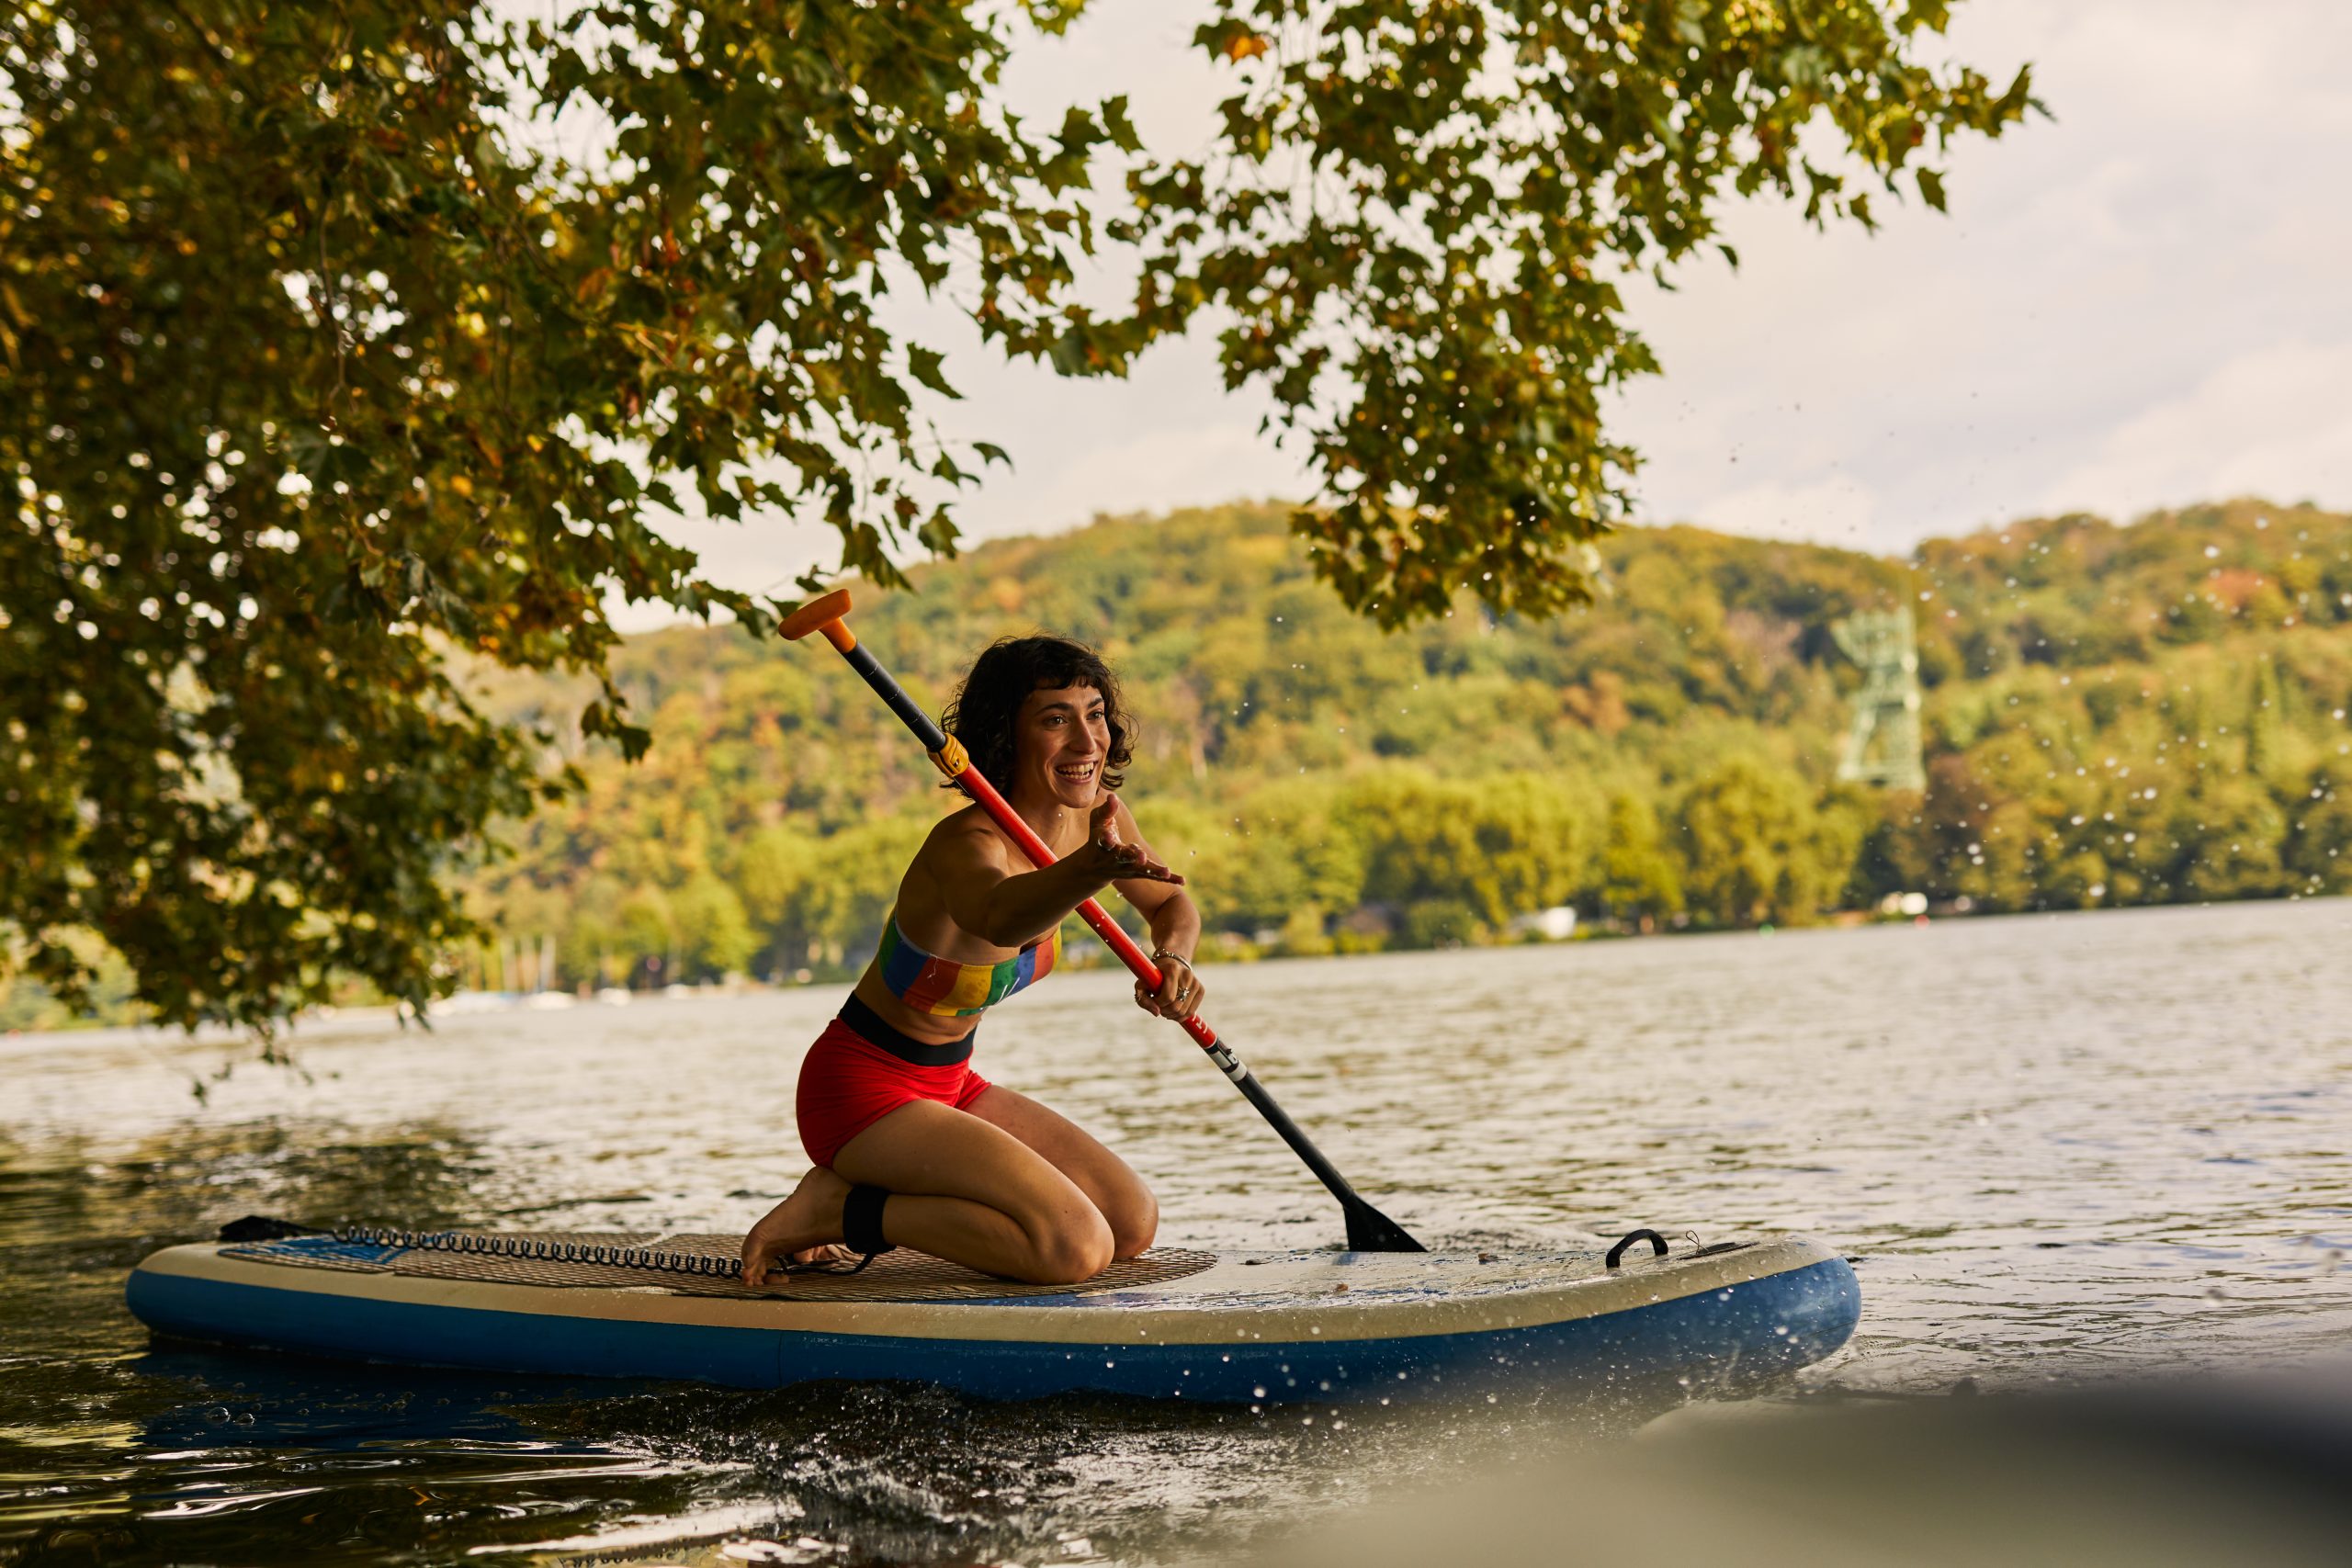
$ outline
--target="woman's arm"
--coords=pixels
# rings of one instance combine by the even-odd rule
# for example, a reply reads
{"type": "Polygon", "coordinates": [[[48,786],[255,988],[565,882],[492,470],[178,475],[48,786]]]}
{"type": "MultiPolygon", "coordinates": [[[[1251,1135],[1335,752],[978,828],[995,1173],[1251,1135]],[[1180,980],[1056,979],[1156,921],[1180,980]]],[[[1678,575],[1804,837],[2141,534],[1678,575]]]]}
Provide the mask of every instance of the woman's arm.
{"type": "Polygon", "coordinates": [[[1124,833],[1117,825],[1125,808],[1108,795],[1091,819],[1091,836],[1084,846],[1048,866],[1014,874],[1009,867],[1017,852],[981,819],[934,839],[923,859],[951,918],[964,930],[997,946],[1020,947],[1049,931],[1083,901],[1116,881],[1168,891],[1182,881],[1133,836],[1131,818],[1124,833]]]}
{"type": "MultiPolygon", "coordinates": [[[[1157,1015],[1180,1020],[1197,1012],[1206,989],[1191,964],[1203,928],[1198,908],[1182,885],[1137,878],[1117,880],[1116,888],[1147,919],[1162,980],[1157,991],[1148,991],[1139,981],[1136,987],[1136,1003],[1157,1015]]],[[[1119,825],[1131,840],[1140,842],[1140,834],[1122,802],[1117,807],[1119,825]]]]}
{"type": "Polygon", "coordinates": [[[1122,879],[1114,882],[1118,891],[1146,918],[1155,949],[1171,952],[1189,962],[1196,951],[1203,925],[1198,908],[1183,887],[1157,880],[1122,879]]]}

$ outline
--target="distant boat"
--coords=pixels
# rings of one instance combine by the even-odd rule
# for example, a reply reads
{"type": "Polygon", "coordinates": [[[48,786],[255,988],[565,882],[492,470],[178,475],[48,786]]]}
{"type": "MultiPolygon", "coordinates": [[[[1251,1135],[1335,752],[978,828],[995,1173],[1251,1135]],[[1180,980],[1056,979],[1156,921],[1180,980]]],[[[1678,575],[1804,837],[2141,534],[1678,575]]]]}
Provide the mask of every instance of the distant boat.
{"type": "Polygon", "coordinates": [[[572,1008],[578,999],[569,992],[548,990],[531,993],[523,1001],[522,1006],[533,1010],[559,1010],[572,1008]]]}
{"type": "Polygon", "coordinates": [[[626,987],[607,986],[599,989],[594,994],[594,999],[601,1004],[611,1006],[628,1006],[633,1001],[633,993],[626,987]]]}
{"type": "Polygon", "coordinates": [[[430,1004],[430,1014],[455,1015],[508,1010],[519,1005],[522,999],[515,992],[461,990],[444,998],[437,998],[430,1004]]]}

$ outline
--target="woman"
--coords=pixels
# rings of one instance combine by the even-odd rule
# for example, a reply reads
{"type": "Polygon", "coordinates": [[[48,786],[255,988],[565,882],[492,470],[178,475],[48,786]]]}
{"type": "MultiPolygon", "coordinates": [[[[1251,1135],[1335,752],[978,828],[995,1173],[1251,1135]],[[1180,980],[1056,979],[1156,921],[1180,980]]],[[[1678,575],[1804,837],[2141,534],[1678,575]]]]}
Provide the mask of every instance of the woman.
{"type": "Polygon", "coordinates": [[[903,1245],[995,1274],[1039,1283],[1075,1283],[1148,1247],[1157,1228],[1157,1202],[1136,1174],[1090,1134],[1025,1095],[988,1083],[969,1067],[978,1013],[1050,973],[1060,954],[1060,923],[1082,900],[1113,885],[1148,919],[1163,979],[1157,992],[1136,986],[1136,1002],[1154,1015],[1181,1021],[1197,1011],[1204,991],[1191,964],[1201,923],[1181,878],[1154,857],[1116,794],[1130,756],[1130,728],[1113,673],[1091,649],[1060,637],[1000,640],[978,659],[944,721],[980,771],[1057,858],[1038,870],[977,804],[940,821],[905,874],[876,958],[803,1063],[797,1099],[800,1137],[816,1168],[743,1241],[741,1278],[756,1286],[780,1263],[808,1261],[903,1245]]]}

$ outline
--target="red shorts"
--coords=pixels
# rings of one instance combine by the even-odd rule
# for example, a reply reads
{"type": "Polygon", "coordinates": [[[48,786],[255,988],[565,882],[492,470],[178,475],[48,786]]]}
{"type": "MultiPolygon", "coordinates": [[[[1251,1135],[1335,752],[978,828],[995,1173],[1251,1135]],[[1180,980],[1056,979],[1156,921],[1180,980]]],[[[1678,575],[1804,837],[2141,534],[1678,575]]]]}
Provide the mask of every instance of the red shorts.
{"type": "Polygon", "coordinates": [[[805,1055],[797,1087],[797,1120],[803,1145],[814,1164],[829,1168],[842,1148],[863,1131],[905,1104],[923,1099],[965,1111],[992,1086],[964,1061],[935,1066],[914,1065],[865,1040],[841,1018],[830,1022],[805,1055]]]}

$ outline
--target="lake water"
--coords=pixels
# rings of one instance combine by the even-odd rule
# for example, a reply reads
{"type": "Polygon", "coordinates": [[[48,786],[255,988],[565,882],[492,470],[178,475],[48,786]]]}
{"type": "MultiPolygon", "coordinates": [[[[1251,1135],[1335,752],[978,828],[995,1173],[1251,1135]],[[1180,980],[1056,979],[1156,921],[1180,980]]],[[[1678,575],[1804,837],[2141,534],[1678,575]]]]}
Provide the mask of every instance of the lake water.
{"type": "MultiPolygon", "coordinates": [[[[1564,1444],[1608,1444],[1648,1413],[1536,1401],[1258,1416],[1079,1400],[1001,1407],[914,1389],[833,1388],[761,1393],[414,1373],[150,1348],[119,1295],[135,1259],[238,1215],[567,1228],[741,1227],[804,1169],[789,1109],[798,1056],[840,998],[811,990],[447,1019],[429,1034],[356,1019],[307,1027],[292,1071],[246,1062],[196,1100],[229,1048],[114,1033],[0,1042],[0,1562],[246,1561],[356,1562],[1155,1562],[1216,1551],[1370,1495],[1437,1485],[1564,1444]]],[[[1433,1246],[1611,1238],[1637,1224],[1713,1239],[1801,1229],[1854,1257],[1866,1303],[1857,1339],[1781,1396],[1920,1392],[2290,1359],[2352,1340],[2352,902],[2337,900],[1216,966],[1208,1015],[1369,1197],[1433,1246]]],[[[1249,1249],[1336,1242],[1337,1213],[1311,1179],[1178,1032],[1133,1010],[1123,976],[1063,974],[989,1020],[979,1066],[1097,1129],[1158,1187],[1168,1243],[1249,1249]]]]}

